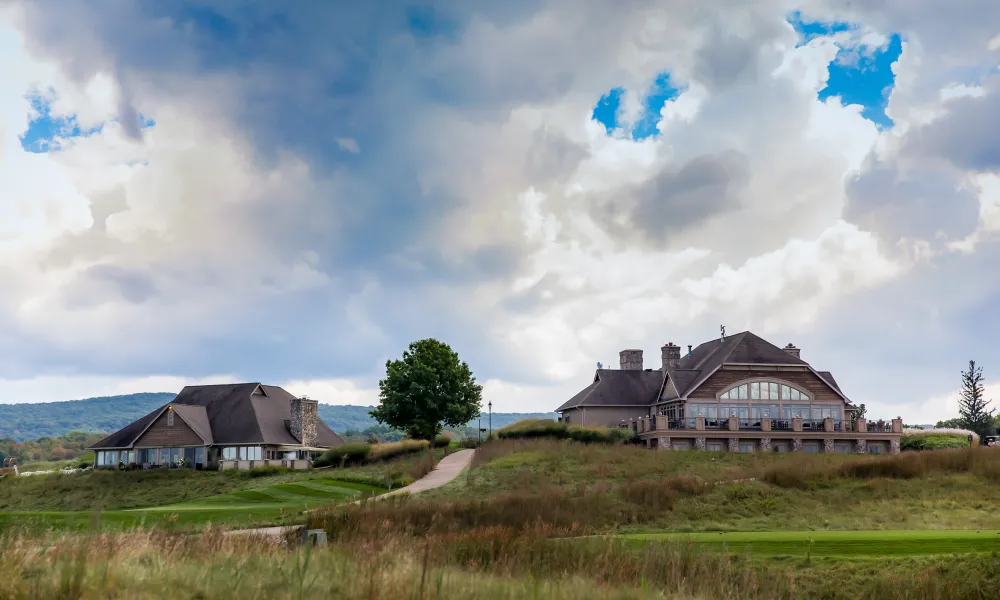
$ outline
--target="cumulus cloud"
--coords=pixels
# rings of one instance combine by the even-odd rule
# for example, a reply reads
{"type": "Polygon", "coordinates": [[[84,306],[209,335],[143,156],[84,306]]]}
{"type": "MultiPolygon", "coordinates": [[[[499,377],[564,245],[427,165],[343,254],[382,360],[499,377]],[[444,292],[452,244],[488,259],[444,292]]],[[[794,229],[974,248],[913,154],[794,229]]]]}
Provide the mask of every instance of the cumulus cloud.
{"type": "MultiPolygon", "coordinates": [[[[980,313],[975,302],[951,304],[935,288],[995,259],[996,206],[990,180],[997,143],[989,137],[997,95],[995,80],[975,75],[996,64],[985,24],[998,8],[983,0],[977,18],[936,7],[936,0],[859,5],[838,0],[768,1],[725,9],[689,2],[606,4],[550,0],[483,7],[444,0],[424,15],[397,3],[339,11],[325,5],[245,3],[237,10],[220,5],[78,2],[55,12],[24,2],[3,13],[4,81],[0,82],[0,218],[0,351],[0,375],[66,395],[58,377],[140,382],[146,376],[263,378],[332,402],[369,403],[383,362],[418,337],[442,336],[470,361],[498,410],[550,410],[586,381],[595,361],[611,362],[619,347],[709,339],[723,322],[731,332],[748,327],[775,341],[793,336],[868,406],[900,406],[946,396],[954,386],[954,368],[926,366],[918,384],[902,376],[908,361],[896,357],[922,333],[935,340],[980,313]],[[896,125],[883,133],[839,97],[819,101],[832,62],[878,47],[894,32],[906,39],[887,110],[896,125]],[[625,89],[624,121],[634,120],[658,74],[667,73],[681,91],[658,108],[657,135],[640,141],[610,135],[590,117],[596,101],[612,87],[625,89]],[[18,141],[34,117],[30,94],[43,96],[53,115],[74,116],[87,135],[62,137],[50,153],[28,154],[18,141]],[[860,24],[851,32],[801,40],[785,20],[791,7],[815,19],[860,24]],[[901,399],[889,398],[872,362],[893,373],[901,399]],[[909,316],[907,335],[873,317],[895,312],[909,316]],[[842,332],[868,332],[864,364],[842,332]],[[912,298],[937,298],[936,313],[912,298]]],[[[1000,281],[985,275],[974,285],[977,299],[1000,292],[1000,281]]]]}

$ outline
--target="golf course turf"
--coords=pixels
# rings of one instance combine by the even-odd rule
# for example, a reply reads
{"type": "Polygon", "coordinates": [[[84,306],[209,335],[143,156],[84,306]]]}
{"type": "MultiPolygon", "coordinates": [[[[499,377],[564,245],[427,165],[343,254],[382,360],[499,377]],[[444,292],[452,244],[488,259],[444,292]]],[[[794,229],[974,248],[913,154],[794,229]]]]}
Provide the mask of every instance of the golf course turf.
{"type": "Polygon", "coordinates": [[[250,490],[243,490],[167,505],[134,509],[98,511],[12,511],[0,512],[0,531],[16,526],[64,529],[86,529],[96,525],[113,529],[154,525],[175,530],[196,529],[209,523],[232,526],[278,524],[304,510],[321,506],[338,504],[359,499],[364,496],[384,492],[381,488],[363,484],[326,479],[315,479],[289,483],[277,484],[250,490]]]}
{"type": "Polygon", "coordinates": [[[1000,530],[882,530],[836,531],[813,531],[727,532],[693,533],[647,533],[625,535],[626,539],[638,544],[662,542],[666,541],[704,545],[706,549],[719,550],[731,553],[776,556],[889,557],[974,553],[972,552],[1000,552],[1000,530]]]}

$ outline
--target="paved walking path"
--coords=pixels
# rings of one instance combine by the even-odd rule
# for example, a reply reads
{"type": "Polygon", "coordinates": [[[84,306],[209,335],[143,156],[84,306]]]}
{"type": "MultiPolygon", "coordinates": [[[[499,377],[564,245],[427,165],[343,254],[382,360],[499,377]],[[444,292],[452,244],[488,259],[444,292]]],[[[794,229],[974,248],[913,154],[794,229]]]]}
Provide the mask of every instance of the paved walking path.
{"type": "MultiPolygon", "coordinates": [[[[474,455],[474,450],[468,449],[459,451],[443,458],[430,473],[408,486],[371,498],[375,500],[406,493],[414,494],[440,487],[452,481],[469,466],[474,455]]],[[[303,525],[292,525],[288,526],[268,527],[249,529],[242,529],[226,531],[225,535],[252,535],[273,538],[281,540],[289,533],[301,529],[303,525]]]]}

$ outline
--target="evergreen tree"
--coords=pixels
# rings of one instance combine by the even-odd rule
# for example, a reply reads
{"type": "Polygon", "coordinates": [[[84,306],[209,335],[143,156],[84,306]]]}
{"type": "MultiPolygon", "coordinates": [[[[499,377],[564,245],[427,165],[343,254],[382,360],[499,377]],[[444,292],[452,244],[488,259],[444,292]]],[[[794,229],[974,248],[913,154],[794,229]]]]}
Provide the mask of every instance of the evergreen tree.
{"type": "Polygon", "coordinates": [[[967,429],[976,433],[981,437],[993,435],[993,409],[988,409],[991,401],[984,398],[985,389],[983,383],[982,367],[977,367],[974,360],[970,360],[968,371],[962,371],[962,387],[959,400],[959,408],[960,418],[963,428],[967,429]]]}

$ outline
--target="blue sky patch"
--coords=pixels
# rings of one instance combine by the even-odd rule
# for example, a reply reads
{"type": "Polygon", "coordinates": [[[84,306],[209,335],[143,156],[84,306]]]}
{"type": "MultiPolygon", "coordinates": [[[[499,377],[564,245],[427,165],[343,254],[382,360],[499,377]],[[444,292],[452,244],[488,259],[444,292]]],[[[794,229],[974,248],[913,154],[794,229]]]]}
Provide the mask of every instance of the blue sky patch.
{"type": "MultiPolygon", "coordinates": [[[[89,130],[81,128],[75,116],[52,116],[49,103],[44,97],[37,95],[30,96],[31,105],[37,114],[30,122],[27,129],[20,137],[21,145],[24,150],[36,153],[43,153],[59,149],[57,139],[63,139],[90,136],[103,130],[103,124],[89,130]]],[[[155,126],[155,122],[152,118],[139,114],[140,126],[144,129],[155,126]]]]}
{"type": "MultiPolygon", "coordinates": [[[[826,87],[819,92],[819,99],[824,101],[830,97],[839,97],[844,105],[855,104],[863,106],[862,115],[880,128],[892,128],[893,122],[885,113],[889,95],[895,82],[895,77],[891,67],[898,59],[902,51],[902,40],[899,34],[892,34],[887,45],[882,48],[865,48],[841,49],[836,59],[829,67],[829,78],[826,87]]],[[[845,22],[825,22],[804,20],[802,13],[794,12],[787,19],[800,36],[800,46],[815,38],[857,29],[858,25],[845,22]]]]}
{"type": "Polygon", "coordinates": [[[618,111],[620,107],[621,98],[624,93],[624,88],[619,87],[611,90],[606,94],[600,98],[592,113],[592,119],[604,125],[609,136],[618,126],[618,111]]]}
{"type": "MultiPolygon", "coordinates": [[[[669,74],[665,72],[657,76],[650,88],[646,91],[646,95],[643,101],[643,109],[637,120],[632,126],[631,139],[639,141],[659,134],[657,126],[660,120],[660,112],[666,102],[676,97],[682,89],[673,84],[669,74]]],[[[609,135],[622,126],[618,119],[618,114],[625,89],[618,86],[600,98],[593,110],[591,118],[604,125],[609,135]]]]}

